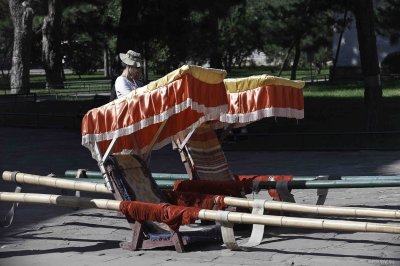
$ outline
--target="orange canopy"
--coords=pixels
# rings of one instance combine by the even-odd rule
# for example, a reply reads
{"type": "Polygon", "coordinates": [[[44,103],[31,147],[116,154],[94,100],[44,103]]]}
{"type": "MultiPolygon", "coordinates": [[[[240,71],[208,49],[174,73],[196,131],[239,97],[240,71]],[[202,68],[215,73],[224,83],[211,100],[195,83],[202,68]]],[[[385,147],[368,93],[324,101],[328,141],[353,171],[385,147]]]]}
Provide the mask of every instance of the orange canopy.
{"type": "Polygon", "coordinates": [[[97,143],[100,153],[104,154],[111,142],[115,137],[115,143],[110,153],[129,153],[142,154],[161,147],[170,142],[172,138],[186,134],[206,121],[218,119],[221,113],[227,112],[227,95],[223,80],[226,74],[225,70],[219,70],[185,65],[162,78],[132,92],[125,96],[107,104],[89,111],[84,117],[82,123],[82,145],[88,148],[92,153],[93,158],[98,158],[96,154],[95,143],[97,143]]]}
{"type": "Polygon", "coordinates": [[[152,149],[158,149],[170,142],[174,138],[184,139],[193,130],[206,121],[218,121],[224,123],[233,124],[237,127],[268,117],[274,116],[300,119],[304,117],[304,104],[303,91],[304,81],[293,81],[272,76],[263,75],[234,79],[224,79],[227,73],[222,70],[185,65],[160,79],[140,88],[121,98],[95,109],[90,110],[84,117],[82,123],[82,145],[88,148],[92,153],[93,158],[99,158],[96,154],[95,144],[97,143],[100,153],[104,155],[112,140],[116,139],[110,154],[126,154],[130,153],[141,154],[147,153],[152,149]]]}
{"type": "Polygon", "coordinates": [[[236,128],[267,117],[281,117],[301,119],[304,118],[304,100],[303,93],[304,81],[294,81],[273,76],[262,75],[243,78],[227,79],[223,80],[228,93],[228,111],[220,116],[220,121],[224,123],[235,124],[236,128]]]}

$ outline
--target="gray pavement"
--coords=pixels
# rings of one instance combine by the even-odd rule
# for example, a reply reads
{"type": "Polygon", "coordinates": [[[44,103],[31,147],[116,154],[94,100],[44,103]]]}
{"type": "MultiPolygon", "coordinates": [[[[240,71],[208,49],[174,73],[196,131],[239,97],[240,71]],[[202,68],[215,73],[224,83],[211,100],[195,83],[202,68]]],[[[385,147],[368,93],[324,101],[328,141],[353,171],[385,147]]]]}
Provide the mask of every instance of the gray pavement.
{"type": "MultiPolygon", "coordinates": [[[[261,245],[249,252],[228,251],[221,243],[191,245],[187,248],[187,252],[180,254],[171,249],[164,249],[140,251],[127,251],[119,248],[119,242],[130,239],[132,234],[125,219],[110,211],[96,210],[78,210],[55,206],[21,205],[17,210],[13,226],[6,228],[0,228],[0,265],[121,265],[127,263],[137,265],[328,265],[400,265],[400,235],[377,233],[352,233],[271,227],[267,228],[261,245]]],[[[234,173],[241,174],[277,174],[310,175],[330,174],[339,175],[400,175],[400,151],[302,152],[228,152],[226,156],[234,173]]],[[[9,170],[45,175],[53,173],[61,177],[66,169],[85,168],[98,171],[95,161],[91,158],[89,151],[80,146],[80,132],[50,129],[0,128],[0,171],[9,170]]],[[[363,206],[393,209],[399,209],[400,188],[370,188],[368,189],[336,189],[329,192],[326,205],[345,206],[363,206]]],[[[152,153],[151,170],[157,172],[185,173],[178,155],[168,146],[152,153]]],[[[296,201],[302,203],[316,203],[316,190],[294,190],[296,201]]],[[[60,190],[24,185],[23,191],[32,192],[60,194],[60,190]]],[[[0,191],[12,191],[15,185],[0,181],[0,191]]],[[[237,238],[244,241],[249,237],[249,231],[237,231],[237,238]]],[[[11,204],[0,203],[0,210],[3,214],[11,204]]],[[[380,219],[386,223],[400,223],[397,221],[380,219]]],[[[83,196],[105,196],[83,193],[83,196]]],[[[259,198],[267,196],[262,193],[254,196],[259,198]]],[[[377,221],[370,219],[358,219],[362,221],[377,221]]]]}

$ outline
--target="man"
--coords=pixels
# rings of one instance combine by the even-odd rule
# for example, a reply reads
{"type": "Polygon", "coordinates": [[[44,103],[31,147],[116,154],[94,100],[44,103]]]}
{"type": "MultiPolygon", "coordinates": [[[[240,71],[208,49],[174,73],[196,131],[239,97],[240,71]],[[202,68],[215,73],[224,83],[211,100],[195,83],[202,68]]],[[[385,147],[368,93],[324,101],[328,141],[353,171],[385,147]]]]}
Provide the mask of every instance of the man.
{"type": "Polygon", "coordinates": [[[125,68],[120,76],[116,79],[115,84],[115,88],[117,99],[144,85],[140,80],[142,77],[142,65],[143,65],[140,53],[130,50],[126,53],[120,53],[119,56],[121,60],[125,66],[125,68]]]}

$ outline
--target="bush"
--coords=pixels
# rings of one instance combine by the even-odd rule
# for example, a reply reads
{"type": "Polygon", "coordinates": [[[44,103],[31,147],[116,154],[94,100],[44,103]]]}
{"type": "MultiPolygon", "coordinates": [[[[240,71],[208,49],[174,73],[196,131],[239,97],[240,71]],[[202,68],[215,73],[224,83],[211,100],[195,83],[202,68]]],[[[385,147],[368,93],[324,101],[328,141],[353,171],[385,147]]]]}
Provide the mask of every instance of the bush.
{"type": "Polygon", "coordinates": [[[89,42],[75,42],[67,46],[66,57],[66,62],[68,66],[72,68],[75,73],[80,76],[84,74],[88,74],[93,73],[97,70],[97,68],[101,67],[102,57],[102,51],[97,47],[89,42]]]}
{"type": "Polygon", "coordinates": [[[400,51],[396,52],[393,52],[386,56],[382,62],[382,68],[384,73],[387,74],[400,74],[400,51]]]}

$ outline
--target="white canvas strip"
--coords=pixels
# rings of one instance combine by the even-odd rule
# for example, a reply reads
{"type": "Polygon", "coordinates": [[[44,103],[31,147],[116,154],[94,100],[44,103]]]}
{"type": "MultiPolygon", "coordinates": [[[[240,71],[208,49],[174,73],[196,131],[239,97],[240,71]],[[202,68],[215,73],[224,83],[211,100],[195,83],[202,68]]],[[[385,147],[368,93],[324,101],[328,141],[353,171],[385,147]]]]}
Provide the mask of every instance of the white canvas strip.
{"type": "Polygon", "coordinates": [[[106,173],[106,170],[104,166],[104,161],[102,161],[102,157],[98,146],[97,143],[94,143],[94,151],[90,150],[92,151],[92,157],[97,160],[100,170],[105,181],[105,184],[108,190],[114,193],[114,190],[106,173]]]}
{"type": "Polygon", "coordinates": [[[192,128],[191,130],[186,136],[183,141],[179,143],[179,149],[181,149],[182,150],[185,146],[188,141],[196,129],[197,128],[192,128]]]}
{"type": "Polygon", "coordinates": [[[107,149],[104,155],[103,156],[101,161],[104,162],[107,158],[116,142],[117,138],[118,139],[117,135],[115,135],[112,140],[107,149]]]}
{"type": "Polygon", "coordinates": [[[294,197],[290,192],[288,189],[288,180],[279,180],[281,181],[276,181],[276,189],[278,193],[281,200],[285,202],[291,202],[295,203],[295,201],[294,197]]]}
{"type": "Polygon", "coordinates": [[[220,223],[221,227],[221,233],[223,241],[226,247],[230,249],[231,250],[242,250],[237,243],[235,239],[234,232],[233,228],[234,224],[229,222],[228,219],[229,211],[218,211],[217,221],[220,223]]]}
{"type": "MultiPolygon", "coordinates": [[[[265,225],[255,224],[253,226],[250,238],[246,243],[240,244],[237,243],[234,235],[233,224],[228,221],[229,211],[219,211],[217,220],[221,225],[221,232],[224,244],[226,245],[226,247],[232,250],[237,250],[248,251],[252,247],[258,246],[262,241],[264,234],[265,225]]],[[[261,199],[255,199],[253,202],[252,214],[257,215],[264,215],[264,205],[267,200],[261,199]]]]}
{"type": "MultiPolygon", "coordinates": [[[[324,189],[318,188],[317,190],[317,194],[318,198],[316,204],[317,205],[322,205],[324,204],[327,197],[328,191],[328,189],[324,189]]],[[[329,178],[329,176],[318,176],[317,175],[316,180],[328,180],[329,178]]]]}
{"type": "MultiPolygon", "coordinates": [[[[242,249],[243,248],[248,248],[257,246],[261,243],[263,238],[265,225],[255,224],[253,226],[251,235],[247,243],[241,244],[242,249]]],[[[264,213],[264,208],[265,202],[268,200],[262,199],[254,199],[253,202],[252,214],[257,215],[263,215],[264,213]]]]}

